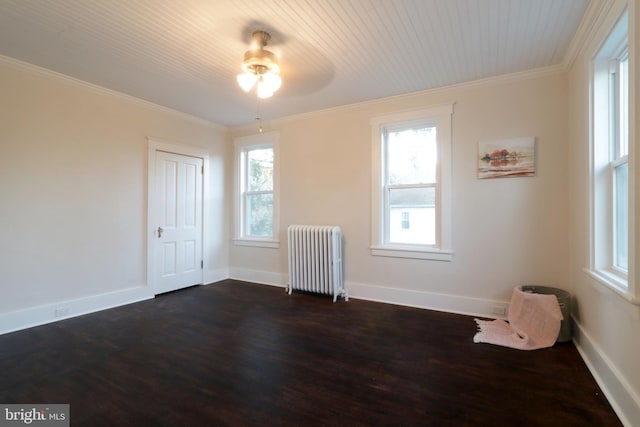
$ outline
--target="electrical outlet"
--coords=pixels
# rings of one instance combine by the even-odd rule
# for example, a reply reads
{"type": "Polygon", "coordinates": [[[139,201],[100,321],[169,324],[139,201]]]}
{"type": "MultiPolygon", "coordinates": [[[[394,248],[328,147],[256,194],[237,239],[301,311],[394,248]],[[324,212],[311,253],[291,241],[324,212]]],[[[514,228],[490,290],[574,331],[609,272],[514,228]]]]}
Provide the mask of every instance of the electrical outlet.
{"type": "Polygon", "coordinates": [[[69,316],[70,312],[70,307],[66,306],[68,307],[59,307],[55,308],[54,313],[54,317],[64,317],[69,316]]]}
{"type": "Polygon", "coordinates": [[[506,311],[507,307],[503,305],[494,305],[492,308],[492,314],[497,315],[503,316],[506,315],[506,311]]]}

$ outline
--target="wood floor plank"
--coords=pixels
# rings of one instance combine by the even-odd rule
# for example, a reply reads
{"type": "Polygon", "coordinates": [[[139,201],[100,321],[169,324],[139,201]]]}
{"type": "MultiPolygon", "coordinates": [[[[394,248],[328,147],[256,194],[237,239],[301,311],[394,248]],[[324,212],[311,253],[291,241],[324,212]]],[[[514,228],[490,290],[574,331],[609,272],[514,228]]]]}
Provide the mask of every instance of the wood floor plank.
{"type": "Polygon", "coordinates": [[[478,426],[618,426],[622,425],[571,343],[558,344],[552,348],[527,352],[472,342],[476,324],[471,317],[358,300],[334,302],[328,297],[298,293],[288,296],[281,288],[228,280],[208,286],[199,286],[160,296],[151,300],[0,336],[0,403],[70,403],[72,426],[204,425],[255,426],[371,426],[375,425],[478,426]]]}

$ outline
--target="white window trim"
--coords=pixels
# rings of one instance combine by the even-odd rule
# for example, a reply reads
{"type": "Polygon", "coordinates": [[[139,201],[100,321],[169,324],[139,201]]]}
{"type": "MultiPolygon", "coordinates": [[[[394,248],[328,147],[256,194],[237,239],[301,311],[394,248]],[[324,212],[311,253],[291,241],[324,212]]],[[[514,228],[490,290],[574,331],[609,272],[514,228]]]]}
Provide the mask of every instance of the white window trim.
{"type": "Polygon", "coordinates": [[[270,132],[234,138],[235,156],[234,200],[235,213],[234,211],[235,225],[233,243],[238,246],[244,246],[270,248],[276,249],[280,247],[279,234],[279,132],[270,132]],[[242,151],[251,148],[258,148],[262,146],[265,147],[272,147],[274,152],[273,201],[273,237],[261,238],[253,236],[244,236],[243,231],[244,213],[241,192],[242,173],[241,160],[241,155],[242,151]]]}
{"type": "Polygon", "coordinates": [[[628,12],[625,5],[611,11],[596,40],[602,41],[591,48],[592,56],[590,75],[589,118],[590,122],[589,185],[589,266],[583,270],[596,282],[633,304],[640,305],[640,291],[635,282],[635,251],[634,247],[635,223],[635,202],[634,159],[636,126],[633,115],[635,98],[634,88],[637,82],[632,81],[636,73],[632,58],[629,61],[629,115],[628,126],[629,154],[624,158],[612,162],[609,151],[613,147],[597,142],[601,139],[609,139],[611,135],[609,127],[596,120],[596,116],[610,115],[602,109],[603,99],[608,106],[610,102],[610,84],[603,80],[609,71],[608,61],[620,55],[622,45],[627,44],[629,55],[638,48],[633,39],[628,37],[628,12]],[[629,163],[629,267],[628,274],[613,267],[613,195],[613,166],[625,161],[629,163]]]}
{"type": "Polygon", "coordinates": [[[452,118],[454,103],[448,103],[415,110],[403,111],[374,117],[370,120],[372,131],[372,204],[371,255],[378,256],[444,261],[452,261],[453,257],[452,220],[452,118]],[[436,209],[438,210],[436,228],[437,246],[425,245],[409,245],[385,244],[384,207],[382,149],[382,143],[381,132],[384,127],[402,123],[423,120],[436,124],[439,162],[438,181],[440,191],[436,209]]]}

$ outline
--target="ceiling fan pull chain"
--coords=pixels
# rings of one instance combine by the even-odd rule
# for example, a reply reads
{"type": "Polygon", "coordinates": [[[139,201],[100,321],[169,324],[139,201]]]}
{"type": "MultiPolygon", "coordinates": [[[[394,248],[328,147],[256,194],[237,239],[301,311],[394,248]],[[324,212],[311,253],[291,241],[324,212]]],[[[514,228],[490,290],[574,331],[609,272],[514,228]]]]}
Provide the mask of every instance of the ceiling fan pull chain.
{"type": "Polygon", "coordinates": [[[258,128],[259,133],[263,133],[262,119],[260,105],[261,107],[260,98],[256,98],[256,121],[258,121],[259,125],[259,130],[258,128]]]}

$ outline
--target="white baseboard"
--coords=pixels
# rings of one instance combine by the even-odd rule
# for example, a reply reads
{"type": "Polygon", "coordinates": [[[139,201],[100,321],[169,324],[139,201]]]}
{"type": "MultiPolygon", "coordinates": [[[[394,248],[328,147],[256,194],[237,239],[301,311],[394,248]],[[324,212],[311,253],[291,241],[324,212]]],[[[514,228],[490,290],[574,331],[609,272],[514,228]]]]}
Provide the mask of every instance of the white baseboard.
{"type": "MultiPolygon", "coordinates": [[[[415,307],[420,308],[488,318],[506,318],[508,302],[466,297],[428,292],[370,285],[352,282],[345,283],[350,298],[415,307]]],[[[230,268],[230,278],[249,282],[284,287],[288,286],[288,275],[279,273],[268,272],[238,268],[230,268]]]]}
{"type": "Polygon", "coordinates": [[[509,302],[458,296],[454,295],[412,290],[380,286],[351,282],[345,282],[350,297],[366,300],[400,305],[446,312],[488,318],[505,318],[509,302]]]}
{"type": "Polygon", "coordinates": [[[281,287],[286,287],[288,284],[288,275],[279,273],[239,268],[231,267],[229,273],[229,278],[242,281],[281,287]]]}
{"type": "Polygon", "coordinates": [[[206,271],[204,277],[204,283],[205,285],[224,280],[230,277],[229,268],[222,268],[224,269],[210,270],[206,271]]]}
{"type": "Polygon", "coordinates": [[[112,308],[154,298],[148,287],[142,286],[81,298],[53,303],[0,314],[0,335],[49,323],[112,308]]]}
{"type": "MultiPolygon", "coordinates": [[[[489,318],[503,318],[506,316],[496,313],[502,309],[507,312],[508,302],[372,285],[353,282],[345,282],[346,287],[351,298],[489,318]]],[[[148,287],[144,286],[82,298],[54,303],[12,312],[0,314],[0,335],[11,332],[69,318],[154,298],[148,287]]],[[[592,340],[579,323],[573,319],[574,343],[585,363],[623,424],[629,427],[633,426],[631,420],[640,420],[640,397],[597,344],[592,340]]],[[[289,277],[285,274],[232,267],[228,269],[210,270],[205,275],[206,283],[212,283],[229,278],[261,284],[282,287],[287,287],[289,277]]]]}
{"type": "Polygon", "coordinates": [[[640,420],[640,397],[600,347],[591,338],[579,322],[578,323],[574,317],[573,322],[573,341],[582,358],[596,381],[624,426],[632,427],[637,425],[635,420],[640,420]]]}
{"type": "MultiPolygon", "coordinates": [[[[345,282],[350,298],[380,302],[487,318],[506,318],[508,302],[428,292],[371,285],[353,282],[345,282]],[[505,315],[497,314],[502,308],[505,315]]],[[[578,322],[573,319],[574,343],[586,365],[597,382],[623,424],[630,427],[635,426],[630,420],[640,420],[640,398],[623,376],[612,363],[605,354],[591,339],[578,322]]],[[[278,286],[288,286],[288,276],[283,274],[243,269],[231,269],[231,278],[256,283],[278,286]]]]}

